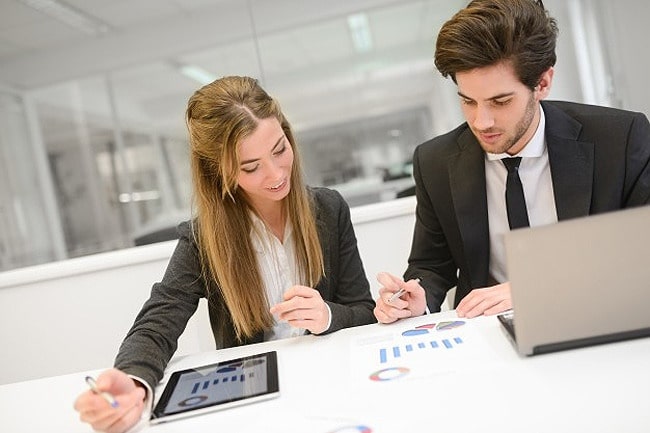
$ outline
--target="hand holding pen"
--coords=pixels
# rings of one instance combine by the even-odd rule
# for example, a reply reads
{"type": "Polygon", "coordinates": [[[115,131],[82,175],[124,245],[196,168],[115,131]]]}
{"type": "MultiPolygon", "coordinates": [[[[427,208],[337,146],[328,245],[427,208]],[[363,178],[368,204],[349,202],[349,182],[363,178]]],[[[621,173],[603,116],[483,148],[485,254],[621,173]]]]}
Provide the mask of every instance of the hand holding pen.
{"type": "Polygon", "coordinates": [[[376,305],[374,313],[378,321],[382,323],[391,323],[399,319],[425,314],[426,306],[426,299],[424,290],[419,283],[419,279],[410,280],[406,282],[398,277],[386,272],[381,272],[377,275],[377,279],[381,286],[379,290],[379,297],[376,301],[376,305]]]}
{"type": "Polygon", "coordinates": [[[117,369],[110,369],[101,373],[96,381],[88,375],[85,379],[89,389],[79,395],[74,404],[74,408],[78,411],[81,421],[88,423],[98,432],[118,433],[126,431],[138,422],[144,409],[145,390],[135,384],[134,380],[125,373],[117,369]]]}
{"type": "Polygon", "coordinates": [[[100,391],[93,377],[89,376],[85,376],[85,380],[88,385],[94,393],[99,395],[107,401],[113,408],[117,408],[119,405],[117,401],[112,394],[106,391],[100,391]]]}

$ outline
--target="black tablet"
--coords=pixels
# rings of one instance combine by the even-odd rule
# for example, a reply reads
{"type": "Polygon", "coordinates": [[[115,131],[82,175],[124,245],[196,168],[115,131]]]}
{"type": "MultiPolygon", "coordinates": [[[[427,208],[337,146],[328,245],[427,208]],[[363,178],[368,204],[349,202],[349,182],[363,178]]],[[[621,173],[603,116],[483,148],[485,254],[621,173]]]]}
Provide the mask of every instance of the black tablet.
{"type": "Polygon", "coordinates": [[[210,411],[219,410],[272,398],[279,396],[279,385],[277,363],[277,355],[276,351],[271,351],[180,371],[173,373],[152,413],[151,423],[155,424],[204,413],[210,411]]]}

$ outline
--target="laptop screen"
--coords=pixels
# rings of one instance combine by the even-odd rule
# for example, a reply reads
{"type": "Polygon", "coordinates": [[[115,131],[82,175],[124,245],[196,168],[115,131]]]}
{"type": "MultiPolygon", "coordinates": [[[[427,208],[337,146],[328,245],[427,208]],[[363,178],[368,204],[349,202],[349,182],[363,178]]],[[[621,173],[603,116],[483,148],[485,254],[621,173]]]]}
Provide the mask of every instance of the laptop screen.
{"type": "Polygon", "coordinates": [[[650,326],[650,314],[646,313],[650,301],[650,269],[647,251],[650,244],[650,206],[646,206],[564,221],[551,225],[510,231],[505,234],[507,271],[511,285],[516,339],[519,353],[526,354],[543,351],[545,347],[571,348],[571,342],[582,345],[605,336],[627,338],[631,335],[646,335],[650,326]]]}

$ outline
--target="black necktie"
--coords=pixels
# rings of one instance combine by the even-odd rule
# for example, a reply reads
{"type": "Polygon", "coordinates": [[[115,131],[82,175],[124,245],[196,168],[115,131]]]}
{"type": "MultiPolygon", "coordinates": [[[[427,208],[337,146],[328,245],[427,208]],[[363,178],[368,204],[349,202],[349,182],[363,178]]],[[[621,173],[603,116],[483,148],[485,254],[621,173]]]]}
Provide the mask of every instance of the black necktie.
{"type": "Polygon", "coordinates": [[[518,169],[521,161],[521,157],[515,157],[513,158],[504,158],[501,160],[508,170],[506,185],[506,200],[507,212],[510,228],[513,229],[530,226],[527,213],[522,184],[518,173],[518,169]]]}

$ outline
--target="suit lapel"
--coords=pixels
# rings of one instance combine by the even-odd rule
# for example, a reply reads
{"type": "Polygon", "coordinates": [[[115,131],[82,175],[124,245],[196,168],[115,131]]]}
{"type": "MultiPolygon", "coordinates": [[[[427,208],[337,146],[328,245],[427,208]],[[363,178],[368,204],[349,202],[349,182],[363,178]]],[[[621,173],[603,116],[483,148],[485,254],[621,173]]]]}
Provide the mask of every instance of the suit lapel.
{"type": "MultiPolygon", "coordinates": [[[[487,285],[489,272],[489,229],[488,225],[484,153],[469,128],[458,139],[459,152],[449,157],[449,178],[453,204],[467,260],[466,266],[470,271],[471,283],[473,287],[487,285]]],[[[546,138],[557,212],[559,220],[588,215],[592,196],[594,161],[594,144],[578,141],[581,124],[550,103],[542,101],[546,119],[546,138]]]]}
{"type": "Polygon", "coordinates": [[[479,286],[487,284],[489,271],[489,233],[487,213],[484,154],[480,146],[471,132],[469,128],[458,138],[459,152],[449,157],[449,179],[455,213],[467,260],[466,266],[470,271],[471,282],[472,286],[479,286]]]}
{"type": "Polygon", "coordinates": [[[594,144],[578,141],[579,134],[582,128],[581,124],[550,103],[542,102],[543,107],[546,118],[546,140],[558,219],[561,220],[589,215],[590,211],[593,183],[594,157],[594,144]]]}

